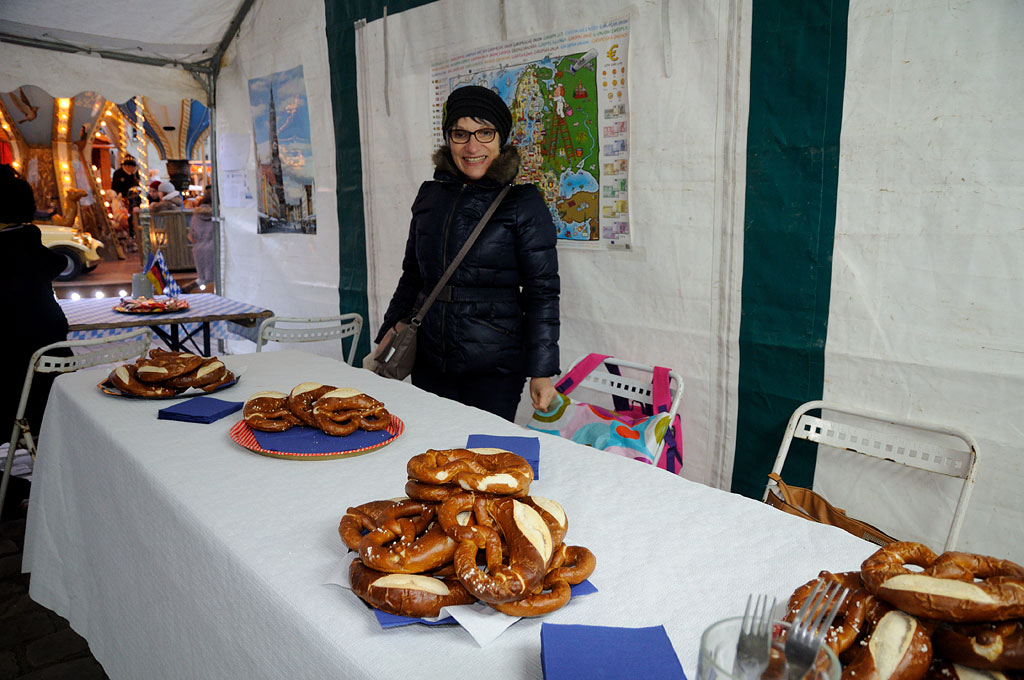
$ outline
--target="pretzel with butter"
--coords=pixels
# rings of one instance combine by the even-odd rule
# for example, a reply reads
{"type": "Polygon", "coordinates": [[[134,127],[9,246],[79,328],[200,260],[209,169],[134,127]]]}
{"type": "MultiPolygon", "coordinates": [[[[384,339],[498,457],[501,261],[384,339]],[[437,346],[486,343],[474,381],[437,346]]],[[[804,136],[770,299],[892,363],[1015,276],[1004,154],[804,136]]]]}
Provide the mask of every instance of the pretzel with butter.
{"type": "Polygon", "coordinates": [[[442,607],[473,603],[474,599],[455,577],[438,578],[421,574],[385,573],[369,568],[359,559],[354,559],[350,566],[350,582],[354,593],[367,603],[383,611],[398,615],[423,618],[438,616],[442,607]]]}
{"type": "Polygon", "coordinates": [[[1010,621],[959,625],[947,624],[941,626],[933,633],[932,638],[937,652],[952,662],[971,668],[996,671],[1013,670],[1024,670],[1024,618],[1010,621]]]}
{"type": "Polygon", "coordinates": [[[177,395],[182,390],[157,384],[140,381],[137,375],[137,366],[133,364],[118,366],[109,374],[108,378],[111,384],[124,393],[142,397],[165,397],[177,395]]]}
{"type": "Polygon", "coordinates": [[[939,556],[921,543],[897,542],[880,548],[862,564],[861,575],[867,590],[896,607],[916,616],[947,622],[973,622],[1000,621],[1024,617],[1024,567],[1006,560],[960,552],[947,552],[939,556]],[[906,569],[906,564],[918,565],[924,571],[914,572],[906,569]]]}
{"type": "Polygon", "coordinates": [[[928,631],[922,623],[912,616],[900,610],[891,610],[882,617],[867,641],[843,669],[842,680],[920,680],[929,669],[934,654],[928,631]]]}
{"type": "Polygon", "coordinates": [[[477,524],[471,527],[472,539],[461,541],[456,549],[453,560],[458,578],[473,596],[489,604],[501,604],[522,598],[535,592],[546,576],[553,551],[552,538],[547,526],[537,511],[527,504],[509,497],[487,500],[488,512],[500,530],[477,524]],[[485,549],[486,570],[477,567],[477,554],[480,549],[485,549]],[[502,537],[508,552],[508,564],[504,563],[502,537]]]}
{"type": "Polygon", "coordinates": [[[410,479],[428,484],[456,484],[465,490],[512,496],[526,496],[533,478],[533,469],[526,460],[514,453],[492,448],[429,450],[410,459],[407,465],[407,472],[410,479]]]}
{"type": "Polygon", "coordinates": [[[291,411],[304,425],[316,428],[318,425],[313,415],[313,405],[322,395],[335,389],[331,386],[313,382],[304,382],[295,386],[287,396],[287,406],[291,411]]]}

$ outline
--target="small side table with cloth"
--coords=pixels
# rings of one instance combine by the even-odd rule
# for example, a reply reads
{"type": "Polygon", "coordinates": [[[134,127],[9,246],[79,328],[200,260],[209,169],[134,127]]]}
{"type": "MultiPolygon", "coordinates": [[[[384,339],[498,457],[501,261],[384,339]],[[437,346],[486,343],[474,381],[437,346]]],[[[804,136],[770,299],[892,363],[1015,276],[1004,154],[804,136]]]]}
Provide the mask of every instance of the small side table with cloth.
{"type": "MultiPolygon", "coordinates": [[[[70,300],[66,299],[58,301],[68,320],[69,328],[68,339],[88,339],[105,337],[118,333],[121,329],[148,326],[174,350],[187,350],[186,343],[190,342],[195,350],[206,356],[211,355],[211,326],[230,321],[246,326],[255,326],[263,319],[272,316],[272,311],[261,307],[233,300],[214,294],[191,294],[180,296],[189,303],[189,309],[179,312],[148,314],[131,314],[114,311],[117,300],[107,298],[70,300]],[[201,332],[202,344],[200,348],[196,338],[201,332]],[[189,324],[195,324],[195,328],[189,328],[189,324]]],[[[227,337],[225,329],[221,334],[227,337]]]]}

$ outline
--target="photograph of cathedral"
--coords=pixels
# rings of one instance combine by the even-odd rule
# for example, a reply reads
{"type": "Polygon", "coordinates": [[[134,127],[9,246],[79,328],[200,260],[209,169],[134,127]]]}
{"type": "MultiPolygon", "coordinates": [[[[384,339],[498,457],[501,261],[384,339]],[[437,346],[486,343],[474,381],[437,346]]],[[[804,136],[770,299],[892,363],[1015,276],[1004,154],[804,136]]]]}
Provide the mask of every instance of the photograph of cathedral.
{"type": "Polygon", "coordinates": [[[316,234],[314,195],[313,165],[308,108],[302,66],[293,69],[250,80],[248,84],[253,125],[256,160],[256,196],[258,212],[258,233],[289,233],[316,234]]]}

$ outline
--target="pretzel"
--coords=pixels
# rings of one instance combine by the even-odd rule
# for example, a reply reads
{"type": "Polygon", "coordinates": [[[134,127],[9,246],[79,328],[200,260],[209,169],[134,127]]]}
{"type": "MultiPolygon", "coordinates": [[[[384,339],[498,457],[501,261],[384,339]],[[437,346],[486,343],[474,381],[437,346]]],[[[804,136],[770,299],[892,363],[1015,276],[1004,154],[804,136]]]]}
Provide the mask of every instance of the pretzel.
{"type": "Polygon", "coordinates": [[[1017,674],[971,668],[950,661],[937,655],[933,657],[932,663],[923,680],[1019,680],[1022,674],[1017,674]]]}
{"type": "Polygon", "coordinates": [[[861,569],[862,578],[868,590],[896,607],[916,616],[948,622],[971,622],[998,621],[1024,617],[1024,567],[1006,560],[960,552],[948,552],[938,557],[927,547],[919,543],[897,542],[881,548],[864,562],[861,569]],[[924,568],[920,573],[907,570],[904,564],[913,564],[924,568]]]}
{"type": "Polygon", "coordinates": [[[350,582],[354,593],[370,605],[392,614],[421,618],[438,616],[442,607],[472,603],[474,599],[455,577],[441,579],[420,574],[383,573],[369,568],[359,559],[354,559],[350,567],[350,582]]]}
{"type": "Polygon", "coordinates": [[[167,386],[184,389],[191,388],[199,388],[214,383],[223,378],[228,368],[216,357],[211,357],[204,360],[193,370],[171,379],[166,380],[162,383],[167,386]]]}
{"type": "Polygon", "coordinates": [[[466,492],[460,487],[455,485],[438,485],[425,483],[410,479],[406,482],[405,489],[406,495],[415,500],[438,503],[442,503],[449,498],[459,495],[466,492]]]}
{"type": "Polygon", "coordinates": [[[429,450],[410,459],[407,465],[408,477],[414,480],[432,484],[456,484],[466,490],[514,496],[526,496],[533,478],[532,468],[526,460],[514,453],[492,448],[429,450]]]}
{"type": "Polygon", "coordinates": [[[162,352],[157,354],[152,353],[148,359],[139,358],[136,362],[137,376],[140,381],[152,383],[165,381],[176,378],[195,370],[204,362],[204,358],[191,353],[179,352],[162,352]]]}
{"type": "Polygon", "coordinates": [[[303,382],[293,388],[287,398],[287,406],[296,417],[305,425],[312,427],[318,427],[313,415],[313,403],[322,395],[335,389],[334,387],[313,382],[303,382]]]}
{"type": "Polygon", "coordinates": [[[944,625],[935,630],[932,637],[936,652],[954,663],[978,669],[998,671],[1009,670],[1024,670],[1024,618],[1012,621],[976,624],[944,625]]]}
{"type": "Polygon", "coordinates": [[[391,500],[376,500],[358,506],[348,508],[345,514],[340,521],[338,531],[344,543],[352,550],[357,551],[365,532],[373,531],[382,511],[393,505],[397,501],[391,500]]]}
{"type": "Polygon", "coordinates": [[[571,596],[571,586],[582,582],[592,573],[596,565],[596,560],[589,550],[581,546],[569,546],[562,544],[552,557],[552,565],[545,577],[542,585],[536,592],[521,599],[510,602],[491,604],[494,609],[511,616],[526,617],[541,616],[561,608],[568,602],[571,596]]]}
{"type": "Polygon", "coordinates": [[[491,607],[509,616],[524,617],[535,617],[544,615],[559,609],[567,604],[571,596],[570,584],[563,579],[556,577],[553,573],[549,573],[545,578],[540,588],[535,593],[514,601],[503,603],[488,603],[491,607]]]}
{"type": "Polygon", "coordinates": [[[376,527],[360,539],[359,554],[364,564],[376,570],[391,573],[419,573],[437,568],[451,560],[457,545],[434,519],[436,511],[434,506],[410,500],[397,502],[381,511],[376,521],[376,527]]]}
{"type": "Polygon", "coordinates": [[[137,376],[137,367],[132,364],[117,366],[108,376],[108,380],[118,389],[127,394],[143,397],[164,397],[177,395],[181,390],[160,385],[146,383],[139,380],[137,376]]]}
{"type": "Polygon", "coordinates": [[[843,680],[920,680],[929,669],[933,654],[931,641],[927,630],[917,619],[902,611],[892,609],[881,618],[866,645],[862,646],[851,662],[845,666],[842,675],[843,680]]]}
{"type": "Polygon", "coordinates": [[[458,578],[473,596],[489,604],[499,604],[516,600],[533,593],[543,582],[552,554],[553,547],[550,532],[541,516],[530,506],[512,498],[504,497],[487,501],[489,513],[499,528],[501,533],[487,526],[475,525],[471,528],[473,539],[459,542],[453,560],[458,578]],[[486,571],[477,566],[477,551],[485,548],[486,571]],[[508,565],[504,564],[501,543],[502,534],[508,548],[509,558],[508,565]]]}
{"type": "Polygon", "coordinates": [[[437,515],[438,521],[443,529],[450,537],[459,542],[475,540],[474,526],[482,526],[491,529],[497,529],[497,525],[491,514],[490,501],[497,497],[463,491],[449,497],[438,506],[437,515]]]}
{"type": "Polygon", "coordinates": [[[287,394],[275,391],[263,391],[253,394],[245,403],[243,409],[243,418],[250,427],[256,430],[271,432],[282,432],[302,423],[287,407],[287,394]]]}
{"type": "Polygon", "coordinates": [[[843,588],[848,588],[849,592],[825,636],[825,641],[837,655],[849,649],[860,637],[865,628],[865,616],[869,602],[873,602],[875,598],[864,589],[859,572],[832,573],[827,571],[821,571],[816,578],[797,588],[790,597],[783,620],[792,623],[800,609],[820,581],[839,583],[843,588]]]}
{"type": "Polygon", "coordinates": [[[521,500],[537,510],[547,525],[552,536],[553,544],[556,548],[561,545],[568,528],[568,521],[564,510],[560,504],[553,500],[538,496],[527,496],[521,500]]]}
{"type": "Polygon", "coordinates": [[[390,414],[381,402],[353,388],[339,388],[323,393],[312,405],[312,417],[318,427],[328,434],[336,436],[345,436],[359,429],[371,431],[383,429],[390,423],[390,414]]]}
{"type": "Polygon", "coordinates": [[[549,575],[554,574],[556,578],[564,580],[571,585],[577,585],[587,579],[593,572],[596,567],[596,558],[590,550],[582,546],[570,546],[563,543],[555,552],[552,559],[552,565],[549,569],[549,575]]]}
{"type": "Polygon", "coordinates": [[[386,428],[391,423],[391,416],[389,412],[382,403],[378,402],[377,406],[372,407],[362,410],[359,414],[358,420],[359,428],[366,431],[378,431],[386,428]]]}
{"type": "Polygon", "coordinates": [[[226,369],[222,376],[213,382],[200,386],[200,389],[206,392],[211,392],[215,391],[221,387],[230,383],[236,380],[235,374],[230,370],[226,369]]]}

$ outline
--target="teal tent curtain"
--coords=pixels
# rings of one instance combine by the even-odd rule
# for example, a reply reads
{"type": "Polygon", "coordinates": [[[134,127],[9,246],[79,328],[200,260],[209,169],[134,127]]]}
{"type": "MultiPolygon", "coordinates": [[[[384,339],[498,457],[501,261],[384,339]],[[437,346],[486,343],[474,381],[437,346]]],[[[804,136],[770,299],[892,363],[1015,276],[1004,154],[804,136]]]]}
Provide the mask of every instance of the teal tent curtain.
{"type": "MultiPolygon", "coordinates": [[[[749,124],[748,128],[737,429],[732,491],[760,498],[790,414],[799,404],[822,396],[839,163],[839,146],[846,62],[848,0],[827,1],[753,0],[749,124]]],[[[788,483],[810,487],[814,472],[813,447],[793,448],[784,473],[788,483]]]]}

